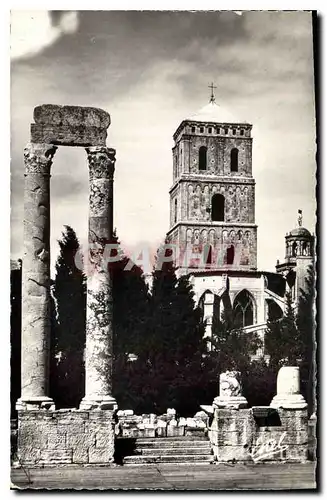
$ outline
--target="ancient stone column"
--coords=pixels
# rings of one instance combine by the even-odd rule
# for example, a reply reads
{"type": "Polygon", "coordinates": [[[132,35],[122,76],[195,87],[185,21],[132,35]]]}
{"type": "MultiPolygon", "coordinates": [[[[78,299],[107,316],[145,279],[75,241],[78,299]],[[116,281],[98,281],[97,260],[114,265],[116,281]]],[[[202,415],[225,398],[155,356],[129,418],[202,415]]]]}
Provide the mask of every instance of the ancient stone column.
{"type": "Polygon", "coordinates": [[[50,171],[53,157],[57,148],[53,145],[47,144],[29,143],[24,151],[25,171],[24,206],[24,254],[22,268],[22,366],[21,378],[22,386],[21,397],[17,403],[17,409],[53,408],[53,402],[48,396],[50,321],[50,171]]]}
{"type": "Polygon", "coordinates": [[[273,398],[269,406],[276,408],[295,409],[303,409],[307,407],[307,404],[300,392],[300,372],[299,367],[293,366],[287,366],[280,368],[277,377],[277,394],[273,398]]]}
{"type": "Polygon", "coordinates": [[[112,370],[112,288],[111,277],[106,260],[106,244],[112,241],[113,227],[113,182],[115,159],[115,150],[102,146],[85,148],[88,156],[90,189],[89,200],[89,262],[87,268],[87,309],[86,332],[85,369],[85,395],[79,408],[86,409],[98,408],[103,409],[114,409],[118,407],[112,395],[112,384],[111,380],[112,370]]]}

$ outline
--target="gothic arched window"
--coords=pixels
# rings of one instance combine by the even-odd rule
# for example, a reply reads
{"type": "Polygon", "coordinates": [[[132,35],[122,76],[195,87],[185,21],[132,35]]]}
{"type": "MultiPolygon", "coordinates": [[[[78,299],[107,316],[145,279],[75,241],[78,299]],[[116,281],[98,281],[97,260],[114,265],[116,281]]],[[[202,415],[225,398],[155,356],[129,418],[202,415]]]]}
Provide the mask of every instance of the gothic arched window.
{"type": "Polygon", "coordinates": [[[250,294],[247,290],[242,290],[236,297],[234,301],[233,307],[234,325],[235,328],[240,328],[254,324],[254,309],[253,302],[252,298],[250,294]]]}
{"type": "Polygon", "coordinates": [[[176,224],[177,220],[177,200],[175,197],[174,204],[174,221],[176,224]]]}
{"type": "Polygon", "coordinates": [[[207,149],[205,146],[201,146],[199,149],[199,170],[206,170],[207,168],[207,149]]]}
{"type": "Polygon", "coordinates": [[[230,158],[231,172],[238,172],[238,149],[236,148],[231,149],[230,158]]]}
{"type": "Polygon", "coordinates": [[[212,198],[211,214],[212,220],[213,221],[224,221],[225,203],[225,199],[223,195],[219,194],[214,194],[212,198]]]}

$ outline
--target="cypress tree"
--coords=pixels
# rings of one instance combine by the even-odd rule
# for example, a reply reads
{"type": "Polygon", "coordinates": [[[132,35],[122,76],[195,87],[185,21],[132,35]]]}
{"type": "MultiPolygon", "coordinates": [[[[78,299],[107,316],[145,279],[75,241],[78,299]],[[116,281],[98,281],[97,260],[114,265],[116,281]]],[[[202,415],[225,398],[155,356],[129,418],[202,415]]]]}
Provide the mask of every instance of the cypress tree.
{"type": "Polygon", "coordinates": [[[315,340],[315,321],[314,317],[315,313],[314,308],[315,288],[315,276],[313,266],[310,266],[308,272],[305,289],[301,289],[298,306],[298,311],[296,319],[297,328],[299,333],[299,341],[301,345],[302,357],[300,368],[301,378],[301,389],[307,400],[309,412],[312,413],[314,406],[314,396],[313,385],[315,382],[315,365],[314,352],[315,348],[314,344],[315,340]]]}
{"type": "Polygon", "coordinates": [[[84,395],[84,360],[86,313],[86,279],[82,271],[76,267],[75,256],[80,247],[75,231],[69,226],[65,226],[65,230],[62,234],[62,238],[58,241],[60,252],[55,265],[56,273],[53,288],[53,292],[57,314],[57,324],[52,341],[54,354],[56,358],[56,381],[52,386],[57,407],[78,407],[80,402],[84,395]]]}

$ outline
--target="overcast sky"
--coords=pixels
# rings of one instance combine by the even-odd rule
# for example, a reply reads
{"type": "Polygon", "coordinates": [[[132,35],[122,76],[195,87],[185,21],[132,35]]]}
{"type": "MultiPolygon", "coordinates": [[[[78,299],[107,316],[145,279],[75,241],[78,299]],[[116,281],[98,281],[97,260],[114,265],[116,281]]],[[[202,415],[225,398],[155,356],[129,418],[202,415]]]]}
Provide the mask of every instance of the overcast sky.
{"type": "MultiPolygon", "coordinates": [[[[34,107],[43,103],[66,104],[101,107],[110,113],[112,122],[106,143],[117,150],[115,181],[115,225],[122,244],[128,251],[143,243],[154,251],[169,228],[169,189],[172,183],[172,135],[181,121],[195,112],[209,101],[208,85],[212,80],[217,87],[216,102],[253,124],[253,175],[256,181],[256,222],[258,226],[258,269],[273,270],[277,259],[284,258],[284,234],[297,225],[297,209],[303,209],[303,225],[313,232],[315,228],[315,121],[311,14],[307,12],[248,12],[238,15],[232,12],[96,12],[88,11],[57,13],[13,11],[11,30],[12,69],[11,73],[12,181],[12,258],[23,257],[23,186],[24,178],[23,149],[28,142],[34,107]]],[[[52,169],[51,190],[51,230],[52,262],[56,256],[59,238],[64,224],[71,225],[84,245],[87,237],[88,195],[88,170],[84,148],[61,148],[56,153],[52,169]]]]}

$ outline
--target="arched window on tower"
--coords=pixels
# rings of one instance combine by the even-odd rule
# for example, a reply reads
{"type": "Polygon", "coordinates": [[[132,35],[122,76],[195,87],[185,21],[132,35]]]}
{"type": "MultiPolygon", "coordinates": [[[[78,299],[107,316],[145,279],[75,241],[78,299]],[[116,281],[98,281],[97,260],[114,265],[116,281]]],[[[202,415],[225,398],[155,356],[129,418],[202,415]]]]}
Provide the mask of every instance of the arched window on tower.
{"type": "Polygon", "coordinates": [[[201,146],[199,149],[199,170],[206,170],[207,168],[207,149],[205,146],[201,146]]]}
{"type": "Polygon", "coordinates": [[[236,148],[231,149],[230,158],[231,172],[238,172],[238,149],[236,148]]]}
{"type": "Polygon", "coordinates": [[[212,250],[212,246],[210,244],[206,244],[203,248],[203,255],[205,267],[207,266],[211,266],[213,262],[212,250]]]}
{"type": "Polygon", "coordinates": [[[295,242],[293,242],[292,247],[292,256],[295,257],[297,256],[297,243],[295,242]]]}
{"type": "Polygon", "coordinates": [[[232,265],[234,261],[235,250],[234,245],[230,245],[227,249],[226,254],[226,264],[228,265],[232,265]]]}
{"type": "Polygon", "coordinates": [[[241,328],[252,325],[254,322],[254,306],[253,301],[251,296],[247,290],[242,290],[236,297],[234,301],[233,307],[234,327],[237,328],[241,328]]]}
{"type": "Polygon", "coordinates": [[[212,198],[211,215],[212,221],[224,221],[225,203],[225,199],[223,195],[219,194],[214,194],[212,198]]]}
{"type": "Polygon", "coordinates": [[[176,224],[177,220],[177,200],[175,197],[174,204],[174,221],[176,224]]]}

